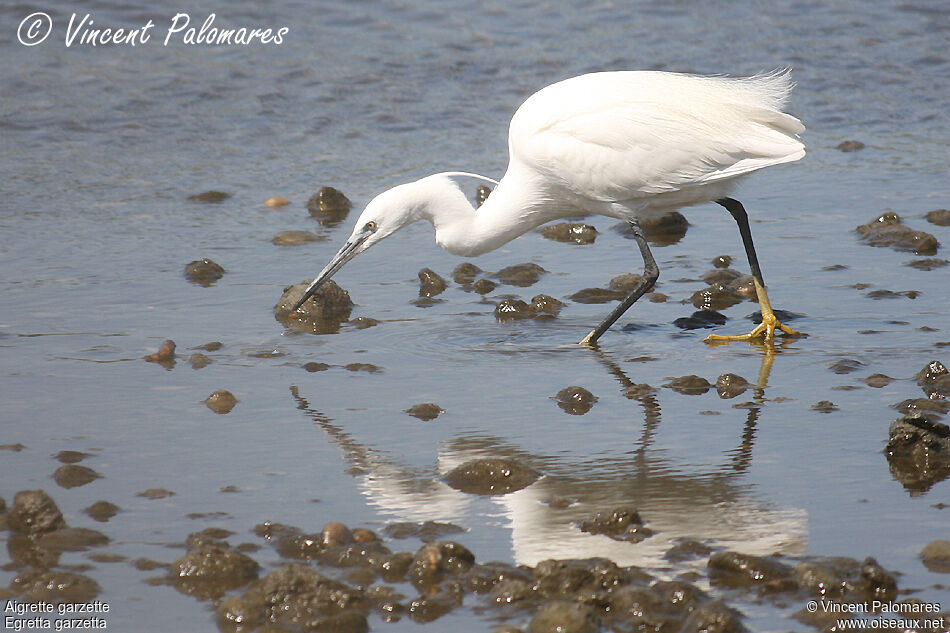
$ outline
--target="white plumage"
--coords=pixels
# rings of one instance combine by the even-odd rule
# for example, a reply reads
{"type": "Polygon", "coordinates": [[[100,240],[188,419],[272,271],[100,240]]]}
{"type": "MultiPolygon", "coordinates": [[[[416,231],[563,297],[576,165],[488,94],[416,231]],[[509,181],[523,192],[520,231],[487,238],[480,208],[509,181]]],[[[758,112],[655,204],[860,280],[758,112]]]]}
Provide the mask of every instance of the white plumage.
{"type": "MultiPolygon", "coordinates": [[[[509,166],[503,178],[477,213],[453,179],[462,176],[491,179],[462,172],[439,173],[383,192],[367,204],[348,242],[309,287],[296,309],[327,279],[355,255],[413,221],[431,221],[438,245],[455,254],[472,257],[489,251],[548,221],[580,214],[598,214],[629,221],[639,233],[638,216],[715,200],[727,207],[739,223],[754,275],[761,285],[760,300],[765,321],[771,313],[741,204],[728,198],[738,178],[764,167],[798,160],[806,154],[798,135],[805,129],[798,119],[781,111],[792,85],[787,71],[745,78],[707,77],[655,71],[621,71],[586,74],[553,84],[531,95],[514,114],[509,129],[509,166]]],[[[634,297],[628,299],[584,341],[593,343],[656,279],[634,297]]],[[[656,267],[643,236],[638,239],[648,274],[656,267]]],[[[794,332],[776,322],[741,338],[773,335],[776,326],[789,333],[794,332]]]]}

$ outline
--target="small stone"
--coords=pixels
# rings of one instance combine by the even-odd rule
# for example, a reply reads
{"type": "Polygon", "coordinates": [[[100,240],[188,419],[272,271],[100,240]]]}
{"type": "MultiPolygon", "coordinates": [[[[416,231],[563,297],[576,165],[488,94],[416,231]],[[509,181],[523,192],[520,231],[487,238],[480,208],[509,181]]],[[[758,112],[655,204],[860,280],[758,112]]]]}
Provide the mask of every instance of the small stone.
{"type": "Polygon", "coordinates": [[[435,419],[440,415],[446,411],[434,403],[424,403],[422,404],[417,404],[405,410],[404,412],[423,421],[429,421],[435,419]]]}
{"type": "Polygon", "coordinates": [[[433,297],[439,295],[447,288],[447,281],[429,268],[424,268],[419,271],[418,276],[420,283],[419,297],[433,297]]]}
{"type": "Polygon", "coordinates": [[[274,208],[278,208],[283,207],[291,203],[290,201],[280,196],[274,196],[265,200],[264,205],[274,208]]]}
{"type": "Polygon", "coordinates": [[[307,201],[307,209],[313,217],[317,218],[320,224],[327,227],[334,227],[345,219],[352,206],[351,201],[340,191],[332,187],[324,186],[307,201]]]}
{"type": "Polygon", "coordinates": [[[812,405],[811,409],[818,412],[823,413],[831,413],[839,409],[832,401],[822,400],[812,405]]]}
{"type": "Polygon", "coordinates": [[[488,279],[483,278],[476,281],[473,285],[473,290],[477,293],[483,295],[491,293],[497,286],[496,283],[488,279]]]}
{"type": "Polygon", "coordinates": [[[203,368],[213,363],[213,359],[205,354],[199,353],[194,353],[189,356],[189,363],[193,369],[198,370],[203,368]]]}
{"type": "Polygon", "coordinates": [[[920,558],[927,569],[935,573],[950,573],[950,541],[937,539],[928,543],[920,553],[920,558]]]}
{"type": "Polygon", "coordinates": [[[938,209],[928,212],[926,216],[927,221],[938,226],[950,226],[950,210],[946,209],[938,209]]]}
{"type": "Polygon", "coordinates": [[[577,386],[571,386],[560,390],[554,399],[559,407],[567,413],[574,415],[583,415],[589,411],[598,398],[585,388],[577,386]]]}
{"type": "Polygon", "coordinates": [[[107,501],[100,500],[94,503],[90,506],[84,509],[83,512],[98,522],[106,522],[118,513],[120,510],[119,506],[107,501]]]}
{"type": "Polygon", "coordinates": [[[279,233],[272,238],[272,243],[279,246],[297,246],[308,243],[327,240],[325,236],[319,235],[309,231],[301,230],[287,230],[279,233]]]}
{"type": "Polygon", "coordinates": [[[184,276],[190,282],[207,288],[212,285],[226,273],[224,268],[212,260],[207,258],[203,258],[189,262],[185,267],[184,272],[184,276]]]}
{"type": "Polygon", "coordinates": [[[835,148],[843,152],[852,152],[860,150],[865,147],[865,143],[855,140],[847,140],[840,143],[835,148]]]}
{"type": "Polygon", "coordinates": [[[175,493],[169,490],[161,488],[151,488],[136,494],[137,496],[152,500],[167,498],[175,495],[175,493]]]}
{"type": "Polygon", "coordinates": [[[561,242],[569,242],[577,244],[593,244],[598,233],[595,227],[589,224],[577,223],[563,222],[557,224],[546,226],[541,229],[541,233],[545,238],[561,242]]]}
{"type": "Polygon", "coordinates": [[[725,399],[733,398],[741,394],[747,390],[749,386],[748,381],[742,377],[731,373],[719,375],[716,384],[717,392],[720,398],[725,399]]]}
{"type": "Polygon", "coordinates": [[[666,386],[679,393],[686,395],[701,395],[706,393],[713,386],[706,379],[695,375],[688,375],[671,379],[666,386]]]}
{"type": "Polygon", "coordinates": [[[176,344],[171,340],[169,339],[165,340],[157,352],[143,357],[147,361],[161,364],[167,367],[174,363],[176,344]]]}
{"type": "Polygon", "coordinates": [[[67,464],[60,467],[54,472],[53,477],[57,484],[66,489],[83,486],[103,476],[92,469],[78,464],[67,464]]]}
{"type": "Polygon", "coordinates": [[[532,285],[538,281],[542,275],[548,273],[545,269],[538,265],[533,263],[525,263],[507,267],[495,273],[494,277],[498,279],[501,283],[522,287],[526,287],[532,285]]]}
{"type": "Polygon", "coordinates": [[[187,198],[193,201],[205,203],[218,203],[223,201],[232,197],[233,194],[214,190],[210,190],[208,191],[192,195],[187,198]]]}
{"type": "Polygon", "coordinates": [[[216,413],[221,414],[229,413],[237,403],[238,401],[232,393],[226,390],[217,390],[210,395],[205,401],[207,407],[216,413]]]}

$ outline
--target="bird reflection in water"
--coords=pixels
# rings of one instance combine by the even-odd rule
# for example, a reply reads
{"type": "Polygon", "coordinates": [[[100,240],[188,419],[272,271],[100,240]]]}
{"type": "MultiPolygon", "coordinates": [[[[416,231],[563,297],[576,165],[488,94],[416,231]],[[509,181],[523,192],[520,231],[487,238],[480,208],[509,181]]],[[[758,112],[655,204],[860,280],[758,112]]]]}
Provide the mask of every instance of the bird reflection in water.
{"type": "Polygon", "coordinates": [[[781,347],[762,345],[762,363],[751,401],[737,406],[746,410],[746,419],[739,442],[723,463],[698,472],[695,465],[681,465],[652,445],[663,415],[655,389],[631,381],[617,362],[596,347],[592,352],[620,385],[622,393],[639,404],[643,415],[642,431],[630,451],[609,457],[599,455],[581,463],[551,456],[532,455],[503,438],[475,434],[459,436],[443,445],[431,469],[414,468],[359,440],[310,405],[294,385],[290,389],[298,404],[342,451],[349,470],[371,504],[396,521],[471,524],[473,514],[493,505],[507,521],[515,563],[532,565],[549,558],[607,557],[619,564],[670,570],[666,555],[682,539],[696,540],[706,545],[759,555],[776,553],[793,554],[804,551],[807,538],[807,516],[803,509],[778,509],[756,497],[744,475],[750,466],[757,423],[767,400],[765,396],[772,364],[781,347]],[[446,482],[446,474],[463,464],[479,458],[511,460],[543,475],[522,489],[487,497],[460,491],[446,482]],[[582,531],[580,524],[593,515],[620,507],[635,507],[654,535],[636,543],[582,531]]]}

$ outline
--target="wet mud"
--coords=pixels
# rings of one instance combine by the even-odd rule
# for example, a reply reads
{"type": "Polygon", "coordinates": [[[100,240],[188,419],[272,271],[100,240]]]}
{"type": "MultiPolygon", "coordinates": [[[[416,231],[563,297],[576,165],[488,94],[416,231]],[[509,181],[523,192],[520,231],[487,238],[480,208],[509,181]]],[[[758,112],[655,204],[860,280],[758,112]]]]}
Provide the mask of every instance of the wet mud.
{"type": "MultiPolygon", "coordinates": [[[[692,631],[742,632],[747,630],[741,603],[784,605],[820,598],[854,606],[873,601],[901,604],[915,600],[901,595],[897,575],[872,558],[760,556],[710,546],[694,540],[677,541],[663,556],[667,561],[693,561],[691,571],[671,580],[636,566],[622,566],[603,558],[541,560],[533,566],[484,561],[457,539],[465,537],[464,527],[436,522],[390,524],[382,534],[331,520],[315,533],[269,520],[239,534],[214,526],[188,534],[177,547],[185,550],[166,562],[110,555],[111,539],[94,529],[68,527],[54,500],[42,490],[20,491],[2,516],[15,578],[1,593],[8,599],[62,603],[93,601],[102,589],[91,573],[63,568],[60,556],[63,551],[87,552],[93,562],[130,565],[148,584],[170,586],[182,594],[207,605],[208,618],[223,632],[284,631],[367,632],[407,618],[418,624],[434,623],[455,611],[475,609],[497,624],[494,630],[515,632],[692,631]],[[413,551],[401,551],[386,539],[419,538],[424,543],[413,551]],[[263,564],[257,560],[270,550],[278,560],[263,564]]],[[[631,544],[647,542],[656,535],[635,507],[625,506],[604,510],[577,522],[580,531],[631,544]]],[[[459,467],[462,479],[494,480],[491,490],[474,485],[469,494],[507,495],[534,483],[540,474],[526,467],[498,460],[477,460],[459,467]],[[501,484],[513,478],[517,485],[501,484]]],[[[950,542],[938,539],[927,544],[918,555],[923,564],[942,573],[950,569],[950,542]]],[[[794,616],[803,624],[821,631],[833,624],[837,615],[802,609],[794,616]]]]}

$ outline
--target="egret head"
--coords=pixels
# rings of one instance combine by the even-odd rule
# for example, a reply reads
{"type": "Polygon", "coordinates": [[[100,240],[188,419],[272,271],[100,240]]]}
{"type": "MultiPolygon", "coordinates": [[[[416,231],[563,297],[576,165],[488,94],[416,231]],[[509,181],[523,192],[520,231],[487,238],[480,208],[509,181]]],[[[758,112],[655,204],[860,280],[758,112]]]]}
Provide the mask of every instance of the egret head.
{"type": "Polygon", "coordinates": [[[425,201],[422,180],[394,187],[380,194],[371,200],[359,217],[351,235],[343,246],[314,280],[294,306],[291,312],[295,311],[345,264],[357,255],[405,226],[421,219],[425,201]]]}

